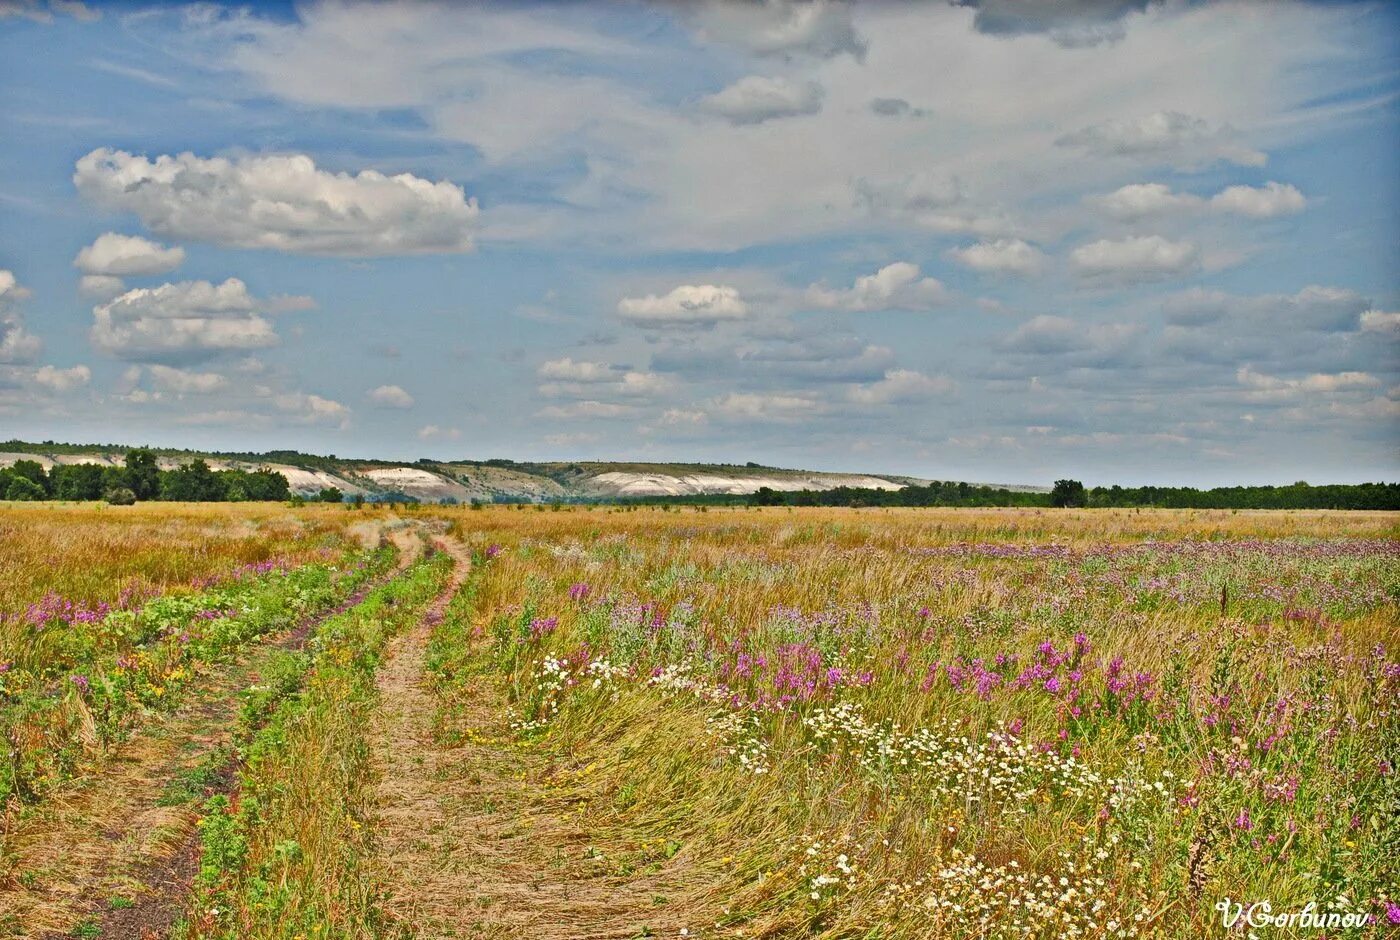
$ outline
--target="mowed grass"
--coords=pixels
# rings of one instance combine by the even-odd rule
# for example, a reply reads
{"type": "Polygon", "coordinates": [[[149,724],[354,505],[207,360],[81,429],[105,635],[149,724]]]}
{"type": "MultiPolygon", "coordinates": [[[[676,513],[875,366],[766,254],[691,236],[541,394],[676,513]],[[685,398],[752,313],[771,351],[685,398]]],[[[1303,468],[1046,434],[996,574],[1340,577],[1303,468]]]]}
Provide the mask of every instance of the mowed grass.
{"type": "Polygon", "coordinates": [[[487,562],[476,584],[472,628],[444,626],[435,649],[443,676],[493,671],[511,688],[520,737],[555,757],[559,785],[578,803],[617,877],[653,866],[686,866],[708,893],[694,904],[693,934],[726,936],[1195,937],[1224,932],[1217,903],[1270,901],[1272,911],[1370,918],[1344,935],[1382,935],[1400,916],[1396,806],[1397,694],[1400,690],[1400,549],[1393,517],[1377,514],[1296,513],[778,510],[753,511],[464,511],[451,518],[487,562]]]}

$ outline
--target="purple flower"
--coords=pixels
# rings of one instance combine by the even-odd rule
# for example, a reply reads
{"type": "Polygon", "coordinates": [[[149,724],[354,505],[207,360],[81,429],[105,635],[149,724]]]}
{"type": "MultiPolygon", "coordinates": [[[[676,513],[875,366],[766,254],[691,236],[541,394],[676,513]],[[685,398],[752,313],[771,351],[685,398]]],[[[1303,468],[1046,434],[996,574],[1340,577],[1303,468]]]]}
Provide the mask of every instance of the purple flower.
{"type": "Polygon", "coordinates": [[[536,618],[530,622],[530,635],[533,640],[538,640],[551,633],[555,630],[558,624],[558,617],[549,617],[547,618],[536,618]]]}
{"type": "Polygon", "coordinates": [[[1390,900],[1386,905],[1386,916],[1388,921],[1393,925],[1400,925],[1400,905],[1390,900]]]}
{"type": "Polygon", "coordinates": [[[1253,829],[1253,823],[1249,815],[1247,810],[1242,808],[1234,822],[1234,826],[1241,830],[1247,831],[1253,829]]]}
{"type": "Polygon", "coordinates": [[[493,544],[488,546],[485,552],[485,556],[489,559],[494,558],[501,553],[503,547],[498,544],[493,544]]]}
{"type": "Polygon", "coordinates": [[[572,585],[569,589],[569,596],[571,600],[576,601],[582,600],[588,596],[591,590],[589,585],[585,583],[579,582],[572,585]]]}
{"type": "Polygon", "coordinates": [[[89,680],[85,675],[79,674],[70,676],[70,680],[73,684],[81,693],[86,694],[89,690],[89,680]]]}

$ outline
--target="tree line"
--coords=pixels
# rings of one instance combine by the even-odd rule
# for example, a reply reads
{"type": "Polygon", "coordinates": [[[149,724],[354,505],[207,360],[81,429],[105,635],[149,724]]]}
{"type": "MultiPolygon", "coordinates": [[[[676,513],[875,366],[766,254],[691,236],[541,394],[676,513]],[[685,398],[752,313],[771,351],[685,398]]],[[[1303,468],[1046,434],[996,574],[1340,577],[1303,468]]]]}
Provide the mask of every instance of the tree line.
{"type": "Polygon", "coordinates": [[[886,491],[841,486],[825,491],[777,491],[764,486],[751,496],[675,497],[674,501],[719,504],[743,504],[777,506],[925,507],[1036,507],[1247,509],[1311,509],[1400,510],[1400,483],[1375,483],[1312,486],[1304,481],[1284,486],[1240,486],[1203,489],[1188,487],[1086,487],[1076,480],[1058,480],[1050,492],[1029,492],[963,483],[937,481],[886,491]]]}
{"type": "MultiPolygon", "coordinates": [[[[249,471],[237,469],[215,471],[202,459],[194,459],[174,469],[164,470],[159,467],[155,453],[149,449],[139,448],[127,452],[123,467],[93,464],[58,464],[47,470],[36,460],[19,460],[9,468],[0,468],[0,497],[10,500],[102,500],[119,505],[151,500],[207,502],[284,501],[292,498],[289,482],[283,474],[267,469],[249,471]]],[[[340,490],[334,490],[334,501],[341,501],[340,490]]]]}

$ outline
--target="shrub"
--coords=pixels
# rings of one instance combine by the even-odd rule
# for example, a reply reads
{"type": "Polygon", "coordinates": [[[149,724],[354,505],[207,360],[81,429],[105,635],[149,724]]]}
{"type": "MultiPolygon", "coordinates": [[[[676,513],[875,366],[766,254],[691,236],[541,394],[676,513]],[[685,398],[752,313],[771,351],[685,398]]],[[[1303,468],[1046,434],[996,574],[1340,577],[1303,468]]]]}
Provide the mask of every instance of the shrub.
{"type": "Polygon", "coordinates": [[[133,505],[137,500],[136,494],[130,488],[122,487],[115,487],[106,491],[103,498],[110,505],[122,506],[133,505]]]}

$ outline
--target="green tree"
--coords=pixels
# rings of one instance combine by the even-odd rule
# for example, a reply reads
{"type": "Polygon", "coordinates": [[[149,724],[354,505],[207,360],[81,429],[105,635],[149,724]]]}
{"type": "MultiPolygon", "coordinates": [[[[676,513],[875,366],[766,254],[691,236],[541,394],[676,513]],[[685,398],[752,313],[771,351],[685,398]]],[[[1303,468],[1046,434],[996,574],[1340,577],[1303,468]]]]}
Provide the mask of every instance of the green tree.
{"type": "Polygon", "coordinates": [[[65,466],[56,466],[50,473],[54,498],[68,500],[94,500],[102,498],[104,491],[105,468],[96,464],[77,464],[65,466]]]}
{"type": "Polygon", "coordinates": [[[125,459],[125,481],[127,488],[131,489],[138,500],[148,500],[158,498],[161,490],[161,476],[154,452],[146,448],[136,448],[127,452],[125,459]]]}
{"type": "Polygon", "coordinates": [[[10,469],[15,476],[26,479],[38,486],[42,494],[38,499],[45,499],[49,495],[51,482],[43,466],[36,461],[26,459],[16,460],[10,469]]]}
{"type": "Polygon", "coordinates": [[[108,488],[103,497],[108,504],[121,506],[132,505],[136,503],[136,497],[133,491],[126,487],[122,486],[108,488]]]}
{"type": "Polygon", "coordinates": [[[197,459],[174,470],[160,474],[160,499],[168,501],[222,501],[227,499],[227,488],[221,474],[214,473],[203,459],[197,459]]]}
{"type": "Polygon", "coordinates": [[[339,488],[332,486],[323,488],[319,493],[317,498],[322,502],[333,503],[339,503],[343,501],[343,493],[339,488]]]}
{"type": "Polygon", "coordinates": [[[41,501],[46,498],[46,494],[42,486],[25,476],[14,476],[9,485],[5,495],[6,499],[16,501],[41,501]]]}
{"type": "Polygon", "coordinates": [[[1088,499],[1086,489],[1080,481],[1067,479],[1055,481],[1051,494],[1052,505],[1063,508],[1080,507],[1087,505],[1088,499]]]}

